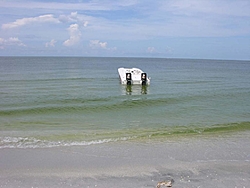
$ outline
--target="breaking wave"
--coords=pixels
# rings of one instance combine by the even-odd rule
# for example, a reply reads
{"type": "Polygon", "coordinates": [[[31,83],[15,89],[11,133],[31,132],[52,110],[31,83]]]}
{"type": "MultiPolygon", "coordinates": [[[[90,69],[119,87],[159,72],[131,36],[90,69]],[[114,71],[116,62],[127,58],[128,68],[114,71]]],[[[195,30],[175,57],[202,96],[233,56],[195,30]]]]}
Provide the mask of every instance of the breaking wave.
{"type": "Polygon", "coordinates": [[[85,141],[55,141],[41,140],[36,138],[30,137],[32,138],[26,137],[0,137],[0,149],[7,148],[19,148],[23,149],[30,148],[48,148],[64,146],[86,146],[100,144],[109,143],[111,142],[124,141],[131,139],[126,137],[118,138],[112,138],[99,140],[85,141]]]}
{"type": "Polygon", "coordinates": [[[70,134],[61,133],[61,135],[53,135],[53,134],[45,136],[30,137],[22,136],[6,136],[0,137],[0,149],[7,148],[49,148],[56,147],[79,146],[88,146],[92,145],[118,142],[129,141],[142,141],[162,139],[170,140],[178,135],[178,138],[187,136],[204,135],[209,135],[213,136],[218,134],[227,133],[232,133],[242,131],[250,131],[250,122],[240,122],[242,123],[221,124],[210,126],[201,127],[197,126],[177,126],[173,127],[151,128],[141,128],[133,129],[102,131],[97,132],[99,133],[84,134],[80,132],[77,134],[70,134]]]}

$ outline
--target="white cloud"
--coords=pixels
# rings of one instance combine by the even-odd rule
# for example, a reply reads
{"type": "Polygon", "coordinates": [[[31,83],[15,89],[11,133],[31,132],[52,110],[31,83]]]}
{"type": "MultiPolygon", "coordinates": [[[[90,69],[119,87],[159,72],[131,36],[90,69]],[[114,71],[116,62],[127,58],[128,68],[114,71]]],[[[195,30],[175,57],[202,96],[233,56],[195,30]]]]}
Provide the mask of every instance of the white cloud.
{"type": "Polygon", "coordinates": [[[0,49],[4,49],[5,46],[24,46],[22,47],[26,46],[23,42],[16,37],[11,37],[7,39],[0,38],[0,49]]]}
{"type": "Polygon", "coordinates": [[[77,22],[78,18],[77,17],[77,12],[71,12],[71,14],[69,15],[60,15],[58,19],[59,19],[59,21],[64,23],[65,22],[77,22]]]}
{"type": "Polygon", "coordinates": [[[89,22],[87,21],[86,20],[83,24],[84,27],[88,27],[87,26],[89,22]]]}
{"type": "Polygon", "coordinates": [[[78,13],[76,12],[71,12],[71,14],[69,15],[60,15],[58,19],[58,20],[63,23],[69,23],[71,22],[78,23],[83,26],[86,27],[87,27],[88,23],[88,21],[85,21],[83,17],[78,15],[78,13]]]}
{"type": "Polygon", "coordinates": [[[168,47],[165,48],[167,49],[162,50],[164,49],[161,49],[157,48],[157,49],[154,47],[148,47],[146,50],[146,52],[153,55],[158,55],[156,54],[160,55],[167,54],[172,54],[173,51],[172,48],[168,47]]]}
{"type": "Polygon", "coordinates": [[[79,29],[79,25],[77,24],[71,24],[69,28],[67,30],[69,31],[70,37],[70,38],[63,43],[63,45],[68,46],[72,46],[76,44],[80,41],[81,35],[81,33],[79,29]]]}
{"type": "Polygon", "coordinates": [[[98,40],[90,40],[89,44],[90,48],[95,49],[101,49],[114,51],[118,48],[115,47],[111,48],[109,48],[107,46],[108,43],[106,42],[102,42],[98,40]]]}
{"type": "Polygon", "coordinates": [[[50,40],[52,41],[46,43],[45,46],[46,47],[55,47],[55,43],[58,42],[54,39],[50,40]]]}
{"type": "Polygon", "coordinates": [[[81,17],[79,17],[77,12],[71,12],[71,14],[69,15],[61,15],[57,18],[53,16],[55,15],[50,14],[42,15],[36,17],[32,17],[17,19],[16,21],[4,24],[2,24],[2,29],[10,29],[19,27],[24,26],[29,24],[38,23],[46,23],[44,22],[51,23],[65,23],[72,22],[79,23],[85,27],[87,27],[88,23],[88,21],[86,21],[81,17]]]}
{"type": "Polygon", "coordinates": [[[156,51],[154,47],[148,47],[147,50],[148,53],[152,53],[156,51]]]}
{"type": "Polygon", "coordinates": [[[2,25],[2,29],[10,29],[23,26],[28,24],[37,23],[50,22],[55,23],[59,23],[58,19],[54,18],[55,17],[51,14],[46,14],[48,15],[42,15],[37,17],[33,17],[18,19],[14,22],[9,23],[5,24],[2,25]]]}
{"type": "Polygon", "coordinates": [[[103,49],[107,49],[107,42],[101,42],[98,40],[91,40],[89,44],[89,46],[93,49],[99,49],[99,48],[103,49]]]}

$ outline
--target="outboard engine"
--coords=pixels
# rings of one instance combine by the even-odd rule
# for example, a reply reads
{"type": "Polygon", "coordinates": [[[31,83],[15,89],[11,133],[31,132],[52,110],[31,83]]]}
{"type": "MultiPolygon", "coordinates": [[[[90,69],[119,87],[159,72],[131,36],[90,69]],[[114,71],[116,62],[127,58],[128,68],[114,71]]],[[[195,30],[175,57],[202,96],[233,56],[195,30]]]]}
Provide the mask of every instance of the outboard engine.
{"type": "Polygon", "coordinates": [[[142,73],[141,75],[141,79],[142,83],[141,81],[142,85],[146,85],[147,83],[147,74],[146,73],[142,73]]]}
{"type": "Polygon", "coordinates": [[[127,85],[132,85],[132,74],[130,73],[126,73],[126,77],[127,85]]]}

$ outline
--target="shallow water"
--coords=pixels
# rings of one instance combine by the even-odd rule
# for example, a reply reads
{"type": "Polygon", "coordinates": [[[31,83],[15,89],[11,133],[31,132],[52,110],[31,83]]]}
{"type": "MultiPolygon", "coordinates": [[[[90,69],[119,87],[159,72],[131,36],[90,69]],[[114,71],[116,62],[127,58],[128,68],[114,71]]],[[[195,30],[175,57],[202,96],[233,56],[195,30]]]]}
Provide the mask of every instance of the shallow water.
{"type": "Polygon", "coordinates": [[[250,61],[170,59],[132,58],[99,58],[55,57],[0,57],[0,148],[43,148],[61,146],[88,145],[132,140],[137,141],[145,139],[163,139],[169,136],[185,136],[189,134],[222,133],[242,131],[248,131],[250,127],[250,61]],[[119,84],[118,67],[137,67],[146,72],[151,79],[151,85],[147,87],[135,86],[130,88],[119,84]]]}

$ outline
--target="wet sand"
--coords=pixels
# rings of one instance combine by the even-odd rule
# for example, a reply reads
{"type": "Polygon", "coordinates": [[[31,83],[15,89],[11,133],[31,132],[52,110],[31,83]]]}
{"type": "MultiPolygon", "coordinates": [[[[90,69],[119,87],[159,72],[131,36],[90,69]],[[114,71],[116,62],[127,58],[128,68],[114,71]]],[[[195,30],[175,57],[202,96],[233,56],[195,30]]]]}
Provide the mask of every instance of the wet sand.
{"type": "Polygon", "coordinates": [[[40,188],[55,187],[61,188],[76,187],[92,187],[113,188],[122,187],[126,188],[145,187],[155,187],[159,181],[169,180],[174,179],[173,187],[205,187],[209,188],[213,187],[238,188],[249,187],[250,183],[250,132],[246,131],[232,134],[225,134],[214,136],[201,136],[173,138],[162,141],[125,142],[111,143],[87,146],[62,147],[29,149],[0,149],[0,187],[36,187],[40,188]]]}

